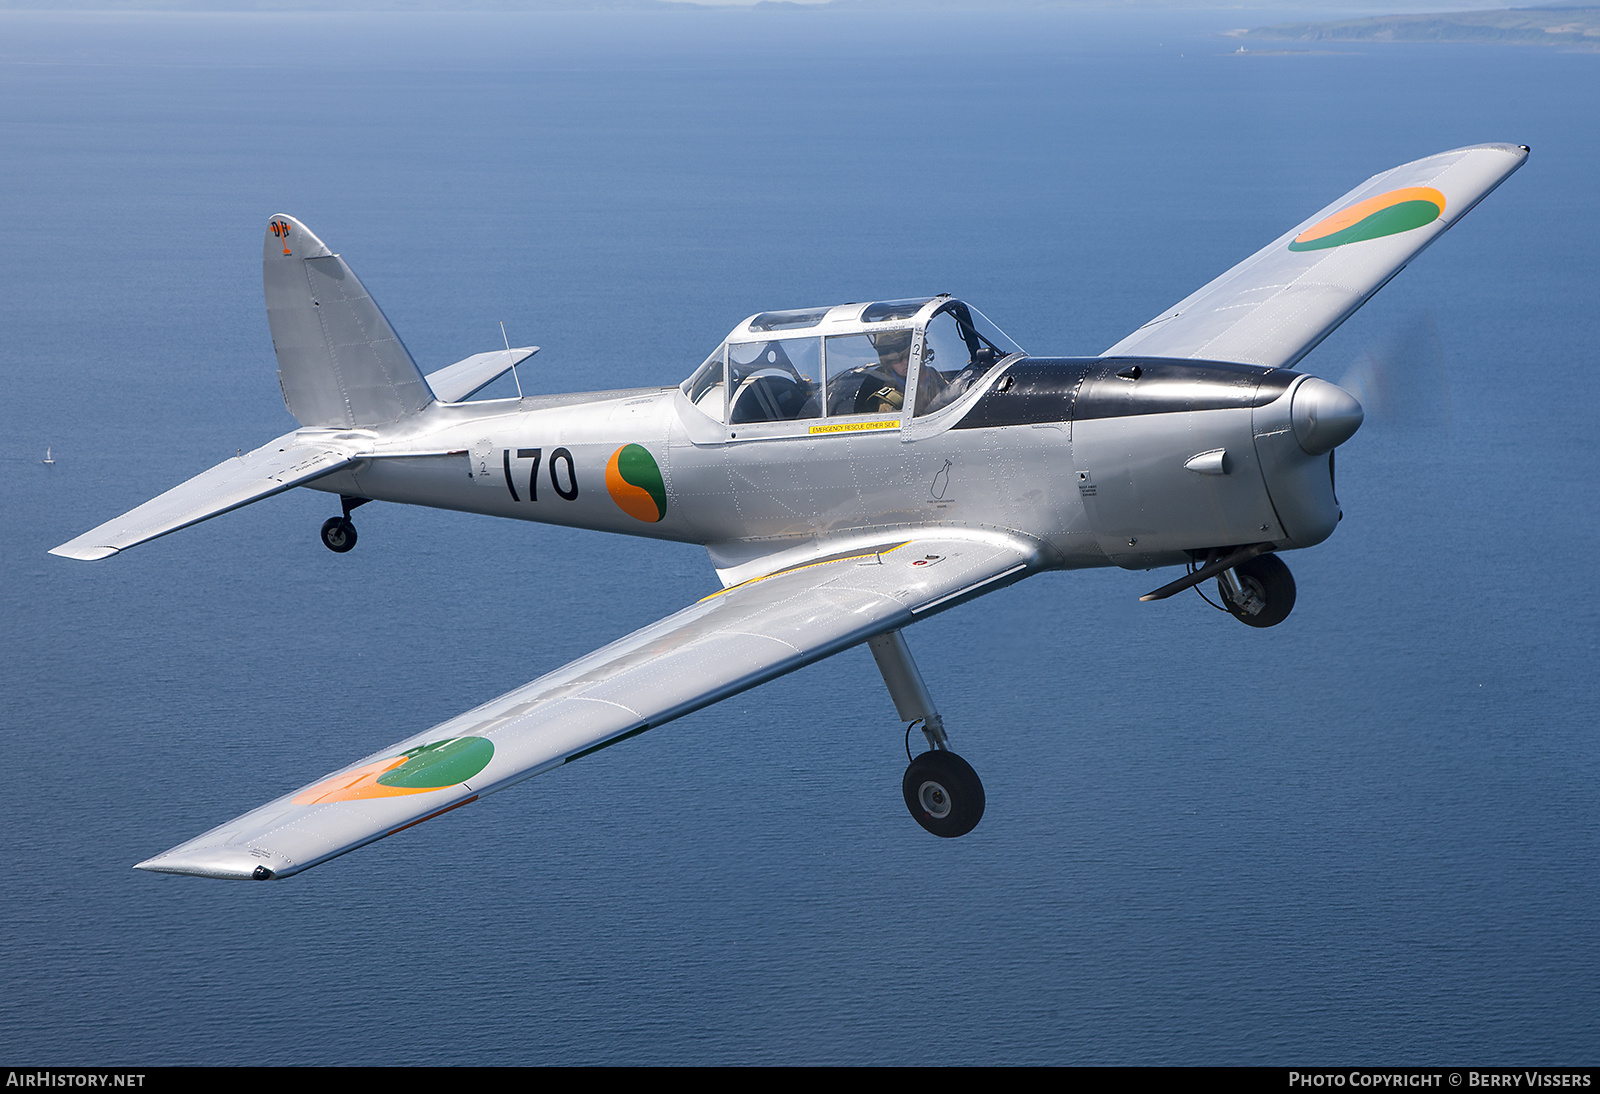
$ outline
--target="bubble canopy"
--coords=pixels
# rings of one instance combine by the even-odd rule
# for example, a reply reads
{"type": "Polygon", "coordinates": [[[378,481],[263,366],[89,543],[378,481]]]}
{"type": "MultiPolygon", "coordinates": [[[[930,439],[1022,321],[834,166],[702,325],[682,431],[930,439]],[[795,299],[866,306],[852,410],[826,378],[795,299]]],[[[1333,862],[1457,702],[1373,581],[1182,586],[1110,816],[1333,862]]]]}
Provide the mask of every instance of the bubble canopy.
{"type": "Polygon", "coordinates": [[[959,299],[943,296],[761,312],[740,323],[682,386],[682,391],[699,411],[714,420],[732,425],[855,417],[898,418],[912,402],[915,416],[931,414],[955,401],[1000,360],[1023,351],[982,313],[959,299]]]}

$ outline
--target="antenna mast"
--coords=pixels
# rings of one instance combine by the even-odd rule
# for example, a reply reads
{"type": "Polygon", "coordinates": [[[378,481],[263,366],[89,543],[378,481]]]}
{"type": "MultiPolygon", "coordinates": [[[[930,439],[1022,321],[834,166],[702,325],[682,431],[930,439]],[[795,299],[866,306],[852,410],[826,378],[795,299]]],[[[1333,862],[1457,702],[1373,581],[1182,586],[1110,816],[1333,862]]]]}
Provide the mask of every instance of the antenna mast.
{"type": "MultiPolygon", "coordinates": [[[[512,364],[511,369],[517,387],[519,399],[523,398],[523,393],[520,384],[520,378],[518,377],[515,364],[512,364]]],[[[500,327],[502,331],[502,335],[506,350],[510,350],[508,335],[506,333],[503,321],[500,321],[500,327]]]]}

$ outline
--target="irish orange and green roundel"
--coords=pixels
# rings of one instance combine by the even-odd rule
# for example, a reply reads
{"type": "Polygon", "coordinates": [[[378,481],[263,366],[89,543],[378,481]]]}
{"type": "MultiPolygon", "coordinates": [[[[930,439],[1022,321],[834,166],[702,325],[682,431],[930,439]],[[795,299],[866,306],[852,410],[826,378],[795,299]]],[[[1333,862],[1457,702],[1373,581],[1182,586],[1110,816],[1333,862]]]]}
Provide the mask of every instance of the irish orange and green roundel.
{"type": "Polygon", "coordinates": [[[663,477],[655,460],[647,449],[637,444],[628,444],[614,452],[607,464],[605,478],[607,490],[614,502],[627,514],[639,520],[652,523],[661,521],[666,514],[667,498],[663,477]]]}
{"type": "Polygon", "coordinates": [[[469,736],[434,741],[340,774],[307,788],[293,799],[294,804],[310,805],[418,794],[457,785],[476,775],[486,767],[494,753],[493,743],[486,738],[469,736]]]}
{"type": "Polygon", "coordinates": [[[1432,187],[1408,187],[1394,190],[1354,204],[1322,220],[1296,237],[1288,246],[1291,251],[1319,250],[1396,234],[1427,225],[1442,215],[1447,201],[1442,193],[1432,187]]]}

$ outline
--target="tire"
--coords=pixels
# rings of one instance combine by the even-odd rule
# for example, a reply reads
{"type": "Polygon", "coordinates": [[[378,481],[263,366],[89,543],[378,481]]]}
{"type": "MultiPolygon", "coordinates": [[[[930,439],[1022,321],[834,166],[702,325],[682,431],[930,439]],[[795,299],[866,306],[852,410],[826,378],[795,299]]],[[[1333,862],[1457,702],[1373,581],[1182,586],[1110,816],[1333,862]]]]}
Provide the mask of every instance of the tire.
{"type": "Polygon", "coordinates": [[[943,838],[955,838],[970,832],[981,820],[985,807],[985,794],[981,781],[972,767],[959,756],[949,751],[933,750],[919,756],[908,766],[903,781],[904,800],[911,814],[924,829],[943,838]]]}
{"type": "Polygon", "coordinates": [[[1284,621],[1292,611],[1296,598],[1296,589],[1293,577],[1287,566],[1276,555],[1266,554],[1255,557],[1233,569],[1242,589],[1261,602],[1261,606],[1253,612],[1232,600],[1220,578],[1218,582],[1219,593],[1223,604],[1234,617],[1249,626],[1260,628],[1272,627],[1284,621]]]}
{"type": "Polygon", "coordinates": [[[357,533],[352,523],[345,517],[335,517],[326,521],[321,530],[321,537],[325,546],[337,553],[345,553],[353,549],[357,541],[357,533]]]}

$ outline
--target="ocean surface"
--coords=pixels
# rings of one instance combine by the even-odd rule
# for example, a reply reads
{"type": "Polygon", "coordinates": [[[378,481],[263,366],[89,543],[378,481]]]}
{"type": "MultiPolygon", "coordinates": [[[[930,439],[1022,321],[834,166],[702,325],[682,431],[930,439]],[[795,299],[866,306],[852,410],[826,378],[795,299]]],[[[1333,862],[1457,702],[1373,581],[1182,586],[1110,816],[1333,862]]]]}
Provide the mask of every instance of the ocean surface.
{"type": "Polygon", "coordinates": [[[1368,46],[1240,55],[1225,29],[1314,17],[1296,12],[890,16],[796,11],[541,15],[0,15],[0,1065],[588,1063],[1596,1063],[1600,1052],[1600,748],[1596,732],[1600,219],[1600,56],[1521,47],[1368,46]],[[1338,457],[1344,523],[1325,545],[1287,556],[1300,588],[1294,616],[1268,632],[1241,627],[1193,597],[1137,602],[1172,573],[1047,573],[908,631],[958,748],[984,777],[989,811],[971,836],[942,842],[914,825],[900,798],[902,728],[866,650],[857,649],[279,884],[251,885],[135,873],[131,864],[667,614],[718,587],[700,549],[378,504],[360,510],[358,550],[335,557],[317,539],[334,499],[298,490],[97,564],[48,557],[47,549],[288,428],[262,305],[258,254],[269,214],[298,215],[353,264],[427,371],[510,339],[545,347],[521,378],[539,392],[676,383],[742,318],[758,310],[954,291],[1036,353],[1095,353],[1378,170],[1483,140],[1531,144],[1530,162],[1308,358],[1305,369],[1364,386],[1372,416],[1338,457]]]}

